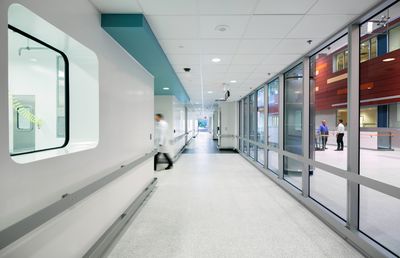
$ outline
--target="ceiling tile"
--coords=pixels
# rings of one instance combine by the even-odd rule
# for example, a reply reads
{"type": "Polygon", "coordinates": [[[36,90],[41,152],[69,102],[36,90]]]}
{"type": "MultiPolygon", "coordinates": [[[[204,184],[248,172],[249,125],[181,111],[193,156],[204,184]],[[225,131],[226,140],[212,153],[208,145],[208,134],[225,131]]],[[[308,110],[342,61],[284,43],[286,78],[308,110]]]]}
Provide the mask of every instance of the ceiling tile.
{"type": "Polygon", "coordinates": [[[205,73],[224,73],[228,71],[229,65],[219,64],[207,64],[202,66],[202,71],[205,73]]]}
{"type": "Polygon", "coordinates": [[[158,40],[160,44],[164,51],[165,52],[171,54],[200,54],[201,52],[201,46],[199,41],[197,40],[173,39],[171,40],[158,40]]]}
{"type": "Polygon", "coordinates": [[[267,54],[271,52],[271,50],[281,41],[278,39],[245,39],[240,42],[237,53],[242,54],[267,54]]]}
{"type": "Polygon", "coordinates": [[[319,0],[315,5],[309,12],[309,14],[361,14],[368,10],[381,1],[377,0],[335,0],[336,1],[328,0],[319,0]]]}
{"type": "Polygon", "coordinates": [[[304,17],[287,36],[289,38],[325,38],[330,35],[337,31],[347,24],[350,21],[355,17],[352,15],[305,15],[304,17]]]}
{"type": "Polygon", "coordinates": [[[288,65],[293,62],[297,59],[301,57],[301,55],[300,54],[288,55],[277,55],[273,54],[267,56],[262,63],[263,64],[286,64],[288,65]]]}
{"type": "Polygon", "coordinates": [[[267,56],[263,55],[254,55],[256,54],[250,55],[246,55],[238,54],[234,56],[233,56],[231,64],[236,65],[245,65],[258,64],[262,62],[262,60],[267,56]]]}
{"type": "Polygon", "coordinates": [[[253,74],[255,75],[259,74],[263,76],[268,76],[268,72],[270,74],[278,72],[282,70],[285,66],[285,65],[280,64],[276,64],[274,65],[263,65],[257,66],[253,74]]]}
{"type": "MultiPolygon", "coordinates": [[[[195,15],[197,12],[196,0],[170,0],[166,1],[154,0],[139,0],[140,4],[142,7],[146,15],[195,15]]],[[[111,3],[112,1],[107,0],[111,3]]]]}
{"type": "Polygon", "coordinates": [[[92,3],[98,8],[101,13],[142,13],[143,11],[139,3],[135,0],[119,0],[117,5],[114,1],[104,0],[91,0],[92,3]]]}
{"type": "Polygon", "coordinates": [[[223,15],[225,16],[200,16],[200,37],[203,38],[241,38],[246,28],[246,26],[250,18],[251,17],[246,15],[240,16],[229,16],[223,15]],[[227,30],[223,32],[216,30],[216,26],[223,25],[227,26],[227,30]]]}
{"type": "Polygon", "coordinates": [[[289,0],[278,0],[280,1],[272,0],[260,0],[255,10],[256,15],[257,14],[304,14],[319,0],[295,0],[297,1],[289,0]]]}
{"type": "Polygon", "coordinates": [[[300,15],[255,15],[250,19],[249,25],[245,34],[245,38],[284,38],[291,30],[300,20],[304,16],[300,15]]]}
{"type": "Polygon", "coordinates": [[[195,16],[145,16],[150,25],[153,31],[158,39],[194,39],[198,37],[198,18],[195,16]]]}
{"type": "Polygon", "coordinates": [[[203,15],[204,14],[208,15],[213,14],[252,14],[258,0],[217,0],[219,1],[213,0],[198,0],[199,9],[199,13],[203,15]]]}
{"type": "Polygon", "coordinates": [[[239,43],[239,40],[235,39],[209,39],[205,40],[201,40],[202,50],[204,54],[234,54],[236,51],[237,47],[239,43]]]}
{"type": "Polygon", "coordinates": [[[176,65],[181,65],[196,64],[200,64],[200,55],[176,55],[170,54],[169,53],[168,58],[171,64],[176,65]]]}
{"type": "Polygon", "coordinates": [[[311,50],[312,48],[317,46],[320,41],[321,43],[321,39],[313,39],[313,40],[312,44],[308,44],[306,39],[283,39],[271,53],[272,54],[297,54],[302,55],[311,50]]]}
{"type": "Polygon", "coordinates": [[[250,73],[254,71],[256,69],[257,65],[230,65],[228,72],[233,73],[239,72],[246,73],[246,72],[250,73]]]}
{"type": "Polygon", "coordinates": [[[230,72],[226,73],[225,77],[224,77],[227,81],[230,80],[246,80],[249,76],[252,73],[248,72],[230,72]]]}

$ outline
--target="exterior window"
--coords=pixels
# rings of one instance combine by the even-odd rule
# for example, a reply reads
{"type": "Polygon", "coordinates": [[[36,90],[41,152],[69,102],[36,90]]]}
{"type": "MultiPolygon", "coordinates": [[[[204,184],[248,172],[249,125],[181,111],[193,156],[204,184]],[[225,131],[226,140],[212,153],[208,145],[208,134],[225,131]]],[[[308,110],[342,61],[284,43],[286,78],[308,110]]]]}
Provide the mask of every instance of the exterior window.
{"type": "Polygon", "coordinates": [[[64,147],[68,142],[68,60],[65,54],[42,41],[10,25],[8,31],[9,43],[8,47],[9,83],[9,143],[10,141],[9,149],[10,155],[18,155],[64,147]]]}
{"type": "Polygon", "coordinates": [[[360,52],[360,62],[363,62],[369,60],[369,53],[370,47],[368,39],[367,41],[365,41],[361,43],[360,52]]]}
{"type": "Polygon", "coordinates": [[[377,57],[377,38],[375,37],[372,38],[367,40],[361,43],[360,48],[360,61],[361,63],[371,59],[377,57]]]}
{"type": "Polygon", "coordinates": [[[343,70],[347,68],[348,60],[348,50],[345,50],[335,55],[334,58],[333,72],[337,72],[343,70]]]}
{"type": "Polygon", "coordinates": [[[400,48],[400,26],[398,26],[389,30],[389,52],[391,52],[400,48]]]}
{"type": "Polygon", "coordinates": [[[370,39],[370,59],[374,58],[378,56],[377,51],[377,37],[374,37],[370,39]]]}

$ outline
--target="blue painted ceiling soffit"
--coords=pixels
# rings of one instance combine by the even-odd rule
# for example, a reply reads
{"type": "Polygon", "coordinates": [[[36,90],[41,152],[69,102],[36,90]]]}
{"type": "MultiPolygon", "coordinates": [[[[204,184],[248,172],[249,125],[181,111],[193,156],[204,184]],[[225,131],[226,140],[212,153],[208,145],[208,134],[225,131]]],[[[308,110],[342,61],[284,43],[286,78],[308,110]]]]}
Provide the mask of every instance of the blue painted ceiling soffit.
{"type": "Polygon", "coordinates": [[[182,84],[152,31],[143,14],[102,14],[101,19],[101,27],[114,38],[118,43],[150,72],[154,75],[155,79],[154,92],[155,95],[175,95],[182,103],[189,103],[190,99],[182,84]],[[162,90],[166,87],[171,88],[168,90],[162,90]]]}

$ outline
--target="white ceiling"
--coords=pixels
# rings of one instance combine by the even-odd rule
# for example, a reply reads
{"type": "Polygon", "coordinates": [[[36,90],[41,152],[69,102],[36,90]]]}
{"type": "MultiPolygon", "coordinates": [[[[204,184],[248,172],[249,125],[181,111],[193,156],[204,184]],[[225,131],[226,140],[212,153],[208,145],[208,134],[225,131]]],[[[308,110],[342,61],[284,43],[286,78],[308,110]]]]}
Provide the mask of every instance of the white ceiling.
{"type": "Polygon", "coordinates": [[[101,13],[144,13],[150,25],[191,99],[191,103],[201,103],[204,99],[204,104],[209,105],[224,95],[224,88],[229,88],[232,95],[232,100],[236,100],[275,75],[284,68],[326,39],[330,35],[344,26],[350,21],[379,2],[381,0],[121,0],[117,1],[103,0],[91,0],[101,13]],[[219,25],[226,25],[230,28],[224,32],[220,32],[214,29],[219,25]],[[210,61],[215,57],[221,58],[221,62],[217,64],[210,61]],[[189,74],[182,71],[184,67],[193,68],[189,74]],[[229,83],[235,79],[238,83],[229,83]],[[306,42],[311,39],[312,45],[306,42]]]}

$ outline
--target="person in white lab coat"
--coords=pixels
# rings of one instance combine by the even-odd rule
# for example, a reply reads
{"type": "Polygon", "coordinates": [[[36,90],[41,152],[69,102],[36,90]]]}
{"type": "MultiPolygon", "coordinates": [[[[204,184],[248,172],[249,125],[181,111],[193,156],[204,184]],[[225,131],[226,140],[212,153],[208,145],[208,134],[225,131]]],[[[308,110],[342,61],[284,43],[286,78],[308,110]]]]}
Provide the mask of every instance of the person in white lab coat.
{"type": "Polygon", "coordinates": [[[339,123],[337,127],[337,136],[336,134],[337,140],[337,147],[336,151],[343,151],[344,147],[343,137],[344,137],[345,130],[345,126],[343,124],[343,120],[341,119],[339,119],[339,123]]]}
{"type": "Polygon", "coordinates": [[[168,130],[168,123],[163,119],[163,115],[161,114],[156,114],[155,117],[156,124],[155,133],[155,143],[158,150],[158,151],[154,158],[154,168],[155,172],[157,169],[157,165],[159,160],[159,157],[162,153],[166,159],[168,163],[168,166],[164,169],[168,170],[172,168],[173,166],[173,162],[171,158],[168,153],[169,152],[168,147],[169,143],[168,130]]]}

